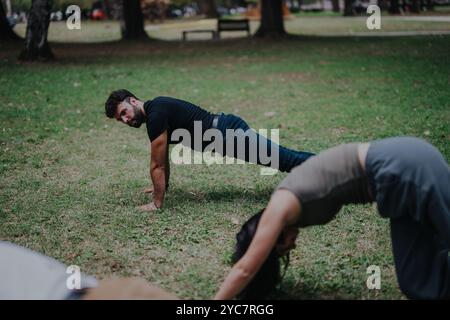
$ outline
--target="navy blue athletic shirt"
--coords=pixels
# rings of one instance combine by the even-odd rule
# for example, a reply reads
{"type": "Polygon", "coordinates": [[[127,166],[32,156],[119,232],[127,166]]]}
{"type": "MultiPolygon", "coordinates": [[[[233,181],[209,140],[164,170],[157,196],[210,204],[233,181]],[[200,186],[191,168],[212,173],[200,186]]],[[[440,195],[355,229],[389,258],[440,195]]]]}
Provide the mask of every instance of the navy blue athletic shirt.
{"type": "Polygon", "coordinates": [[[171,137],[174,130],[181,128],[185,129],[189,131],[193,141],[194,129],[194,121],[202,121],[202,135],[206,130],[211,128],[214,115],[198,106],[186,101],[173,98],[160,96],[152,100],[146,101],[144,104],[144,108],[147,118],[146,126],[150,141],[154,140],[166,130],[168,131],[168,139],[169,143],[178,143],[178,141],[172,141],[171,137]]]}

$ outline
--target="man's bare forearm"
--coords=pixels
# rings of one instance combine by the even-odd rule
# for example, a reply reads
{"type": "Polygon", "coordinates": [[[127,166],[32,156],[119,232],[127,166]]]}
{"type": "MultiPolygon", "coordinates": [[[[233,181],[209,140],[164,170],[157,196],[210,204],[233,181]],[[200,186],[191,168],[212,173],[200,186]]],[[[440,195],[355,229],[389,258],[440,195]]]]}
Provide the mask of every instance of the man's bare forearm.
{"type": "Polygon", "coordinates": [[[151,167],[150,173],[153,184],[154,189],[153,194],[153,201],[155,205],[159,208],[162,207],[166,188],[166,178],[165,167],[151,167]]]}

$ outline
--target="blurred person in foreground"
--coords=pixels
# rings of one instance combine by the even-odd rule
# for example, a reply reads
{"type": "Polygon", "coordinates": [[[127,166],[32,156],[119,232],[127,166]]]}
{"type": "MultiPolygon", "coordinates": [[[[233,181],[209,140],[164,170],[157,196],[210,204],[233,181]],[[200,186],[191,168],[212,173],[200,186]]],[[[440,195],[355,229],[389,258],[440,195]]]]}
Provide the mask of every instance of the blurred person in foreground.
{"type": "Polygon", "coordinates": [[[0,241],[0,299],[5,300],[77,300],[81,299],[92,300],[115,299],[154,299],[158,300],[173,299],[178,299],[176,296],[140,278],[113,278],[98,281],[93,277],[80,273],[77,281],[74,268],[68,267],[52,258],[26,248],[4,241],[0,241]]]}

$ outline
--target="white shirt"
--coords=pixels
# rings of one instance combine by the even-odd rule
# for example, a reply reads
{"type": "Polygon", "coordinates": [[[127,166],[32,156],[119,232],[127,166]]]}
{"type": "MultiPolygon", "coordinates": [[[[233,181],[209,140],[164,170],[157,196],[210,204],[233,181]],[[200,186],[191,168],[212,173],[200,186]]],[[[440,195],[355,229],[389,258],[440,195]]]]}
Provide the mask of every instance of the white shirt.
{"type": "MultiPolygon", "coordinates": [[[[21,299],[28,300],[33,299],[52,300],[67,299],[73,291],[70,285],[77,282],[72,280],[74,276],[74,272],[66,273],[67,267],[54,259],[20,246],[4,241],[0,241],[0,299],[21,299]],[[69,287],[67,284],[69,278],[69,287]]],[[[97,286],[97,282],[95,278],[80,273],[79,289],[83,289],[97,286]]]]}

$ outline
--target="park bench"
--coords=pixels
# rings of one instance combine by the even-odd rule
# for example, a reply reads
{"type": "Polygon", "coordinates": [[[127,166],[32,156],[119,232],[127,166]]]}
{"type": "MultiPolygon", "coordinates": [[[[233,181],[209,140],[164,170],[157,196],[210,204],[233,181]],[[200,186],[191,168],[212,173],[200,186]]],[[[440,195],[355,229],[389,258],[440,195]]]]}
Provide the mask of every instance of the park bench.
{"type": "Polygon", "coordinates": [[[208,29],[190,30],[182,31],[183,39],[186,42],[188,33],[212,33],[212,39],[220,39],[220,32],[225,31],[247,31],[248,36],[250,36],[250,32],[249,21],[248,19],[219,19],[217,25],[217,30],[208,29]]]}
{"type": "Polygon", "coordinates": [[[190,33],[211,33],[212,35],[212,39],[216,39],[217,38],[217,34],[216,30],[204,29],[200,29],[202,30],[190,30],[184,31],[182,32],[183,36],[183,41],[186,41],[187,39],[187,34],[190,33]]]}
{"type": "Polygon", "coordinates": [[[218,20],[217,31],[217,35],[219,39],[220,37],[220,32],[225,31],[247,31],[247,35],[250,36],[250,31],[249,20],[247,19],[220,19],[218,20]]]}

